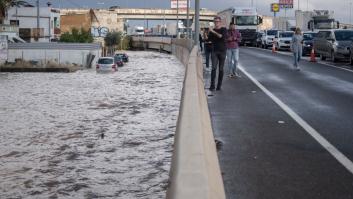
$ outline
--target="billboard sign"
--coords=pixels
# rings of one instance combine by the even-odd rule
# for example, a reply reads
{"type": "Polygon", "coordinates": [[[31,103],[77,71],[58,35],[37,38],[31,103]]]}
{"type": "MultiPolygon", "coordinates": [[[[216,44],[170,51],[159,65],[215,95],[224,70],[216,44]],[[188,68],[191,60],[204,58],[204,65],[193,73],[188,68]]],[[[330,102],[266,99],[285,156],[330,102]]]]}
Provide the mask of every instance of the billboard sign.
{"type": "Polygon", "coordinates": [[[271,6],[271,12],[279,12],[280,8],[279,4],[277,3],[272,3],[271,6]]]}
{"type": "MultiPolygon", "coordinates": [[[[184,8],[186,11],[187,7],[187,0],[171,0],[171,9],[176,9],[178,8],[183,10],[184,8]]],[[[192,1],[189,1],[189,8],[190,6],[190,2],[192,1]]]]}
{"type": "Polygon", "coordinates": [[[279,0],[280,9],[281,8],[293,8],[293,0],[279,0]]]}
{"type": "Polygon", "coordinates": [[[2,61],[6,61],[8,57],[8,42],[7,35],[0,35],[0,60],[2,61]]]}

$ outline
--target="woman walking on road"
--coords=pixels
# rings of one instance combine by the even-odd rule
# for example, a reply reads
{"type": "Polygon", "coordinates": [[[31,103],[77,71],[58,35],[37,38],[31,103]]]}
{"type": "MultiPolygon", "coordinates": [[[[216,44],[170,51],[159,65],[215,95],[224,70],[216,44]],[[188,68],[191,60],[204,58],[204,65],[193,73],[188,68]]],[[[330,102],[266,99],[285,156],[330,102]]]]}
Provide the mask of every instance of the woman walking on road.
{"type": "Polygon", "coordinates": [[[241,35],[237,29],[236,31],[235,25],[232,21],[229,26],[229,30],[227,32],[227,44],[226,42],[227,50],[227,62],[229,70],[229,77],[239,77],[239,75],[237,72],[237,67],[239,59],[239,43],[241,40],[241,35]]]}
{"type": "Polygon", "coordinates": [[[295,33],[292,38],[292,46],[291,46],[294,58],[294,66],[297,71],[301,70],[298,64],[301,58],[302,52],[303,36],[302,36],[300,28],[297,27],[295,30],[295,33]]]}

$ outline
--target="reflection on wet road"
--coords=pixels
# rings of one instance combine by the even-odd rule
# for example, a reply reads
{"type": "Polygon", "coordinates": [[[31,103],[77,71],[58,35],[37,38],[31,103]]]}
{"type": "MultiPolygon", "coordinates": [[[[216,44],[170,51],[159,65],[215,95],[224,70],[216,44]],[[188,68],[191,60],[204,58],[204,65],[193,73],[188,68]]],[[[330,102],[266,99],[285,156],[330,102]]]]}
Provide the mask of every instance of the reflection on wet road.
{"type": "Polygon", "coordinates": [[[172,152],[172,147],[181,94],[184,68],[174,56],[150,52],[130,52],[130,62],[113,74],[96,74],[94,69],[67,74],[57,73],[0,73],[0,198],[161,198],[165,198],[172,152]]]}

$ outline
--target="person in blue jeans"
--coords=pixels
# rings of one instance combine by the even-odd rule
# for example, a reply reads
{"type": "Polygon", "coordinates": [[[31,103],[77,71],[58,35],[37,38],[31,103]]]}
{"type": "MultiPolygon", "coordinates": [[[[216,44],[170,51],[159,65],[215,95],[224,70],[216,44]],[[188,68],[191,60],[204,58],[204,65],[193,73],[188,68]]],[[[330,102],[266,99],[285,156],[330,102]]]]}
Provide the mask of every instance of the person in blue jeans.
{"type": "Polygon", "coordinates": [[[296,70],[299,71],[300,71],[299,62],[301,58],[302,52],[303,36],[302,36],[300,28],[297,27],[295,30],[295,32],[292,38],[291,50],[292,50],[294,58],[294,62],[293,64],[296,70]]]}
{"type": "Polygon", "coordinates": [[[226,54],[226,44],[225,44],[227,32],[226,28],[221,26],[221,18],[217,15],[214,19],[215,27],[209,29],[210,33],[209,32],[208,38],[212,43],[212,55],[211,53],[212,61],[211,82],[211,84],[209,90],[213,91],[214,90],[221,90],[222,83],[223,79],[223,71],[226,54]],[[215,87],[215,82],[217,71],[217,67],[218,69],[218,80],[217,87],[215,87]]]}
{"type": "Polygon", "coordinates": [[[209,40],[208,36],[209,32],[209,28],[205,28],[204,31],[203,36],[204,34],[204,46],[205,54],[206,64],[206,68],[208,69],[210,65],[210,58],[212,50],[212,42],[210,41],[209,40]]]}
{"type": "Polygon", "coordinates": [[[227,52],[227,62],[229,70],[229,77],[239,77],[239,75],[237,72],[237,67],[239,59],[239,43],[241,40],[241,35],[239,31],[237,29],[236,31],[235,25],[232,21],[229,26],[229,28],[227,32],[227,38],[226,42],[227,52]]]}

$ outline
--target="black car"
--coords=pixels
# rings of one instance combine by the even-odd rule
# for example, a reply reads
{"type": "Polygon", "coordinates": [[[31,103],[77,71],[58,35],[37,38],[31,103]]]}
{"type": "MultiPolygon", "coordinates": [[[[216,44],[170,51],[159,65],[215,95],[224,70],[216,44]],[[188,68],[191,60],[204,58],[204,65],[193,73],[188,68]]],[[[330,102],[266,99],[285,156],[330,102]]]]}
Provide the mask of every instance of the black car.
{"type": "Polygon", "coordinates": [[[125,53],[116,53],[115,56],[118,56],[122,58],[123,62],[129,62],[129,58],[127,54],[125,53]]]}
{"type": "Polygon", "coordinates": [[[303,35],[303,45],[302,54],[303,56],[307,55],[310,55],[313,45],[313,41],[317,33],[313,32],[304,32],[303,35]]]}
{"type": "Polygon", "coordinates": [[[353,41],[350,45],[349,49],[351,50],[349,50],[350,52],[349,55],[350,53],[349,60],[350,66],[353,70],[353,41]]]}

